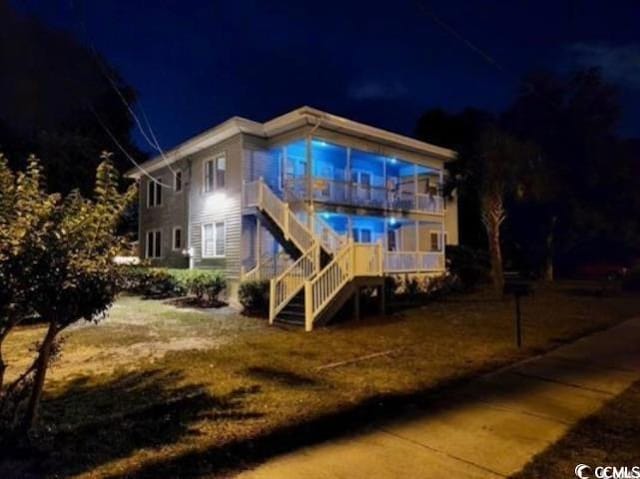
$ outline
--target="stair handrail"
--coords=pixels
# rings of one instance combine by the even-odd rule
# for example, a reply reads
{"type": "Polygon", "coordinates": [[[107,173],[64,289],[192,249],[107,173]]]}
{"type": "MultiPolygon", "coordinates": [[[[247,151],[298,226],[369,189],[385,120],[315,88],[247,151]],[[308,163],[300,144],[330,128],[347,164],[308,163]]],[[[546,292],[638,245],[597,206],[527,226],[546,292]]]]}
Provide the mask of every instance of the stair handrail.
{"type": "Polygon", "coordinates": [[[332,261],[328,264],[312,278],[305,282],[305,331],[312,331],[314,322],[317,318],[346,284],[357,276],[383,276],[383,247],[381,242],[374,244],[353,243],[353,239],[349,239],[347,243],[337,252],[332,261]]]}
{"type": "Polygon", "coordinates": [[[320,248],[318,243],[314,241],[312,246],[292,264],[276,278],[271,279],[270,284],[269,319],[269,323],[273,324],[275,318],[282,309],[304,288],[305,282],[317,274],[320,268],[320,248]]]}
{"type": "Polygon", "coordinates": [[[348,236],[340,234],[311,207],[297,196],[293,191],[288,191],[287,193],[296,204],[302,206],[302,208],[307,215],[310,221],[310,230],[319,240],[321,245],[328,253],[335,254],[347,242],[348,236]],[[323,238],[317,227],[323,228],[320,231],[326,231],[328,235],[328,238],[323,238]]]}

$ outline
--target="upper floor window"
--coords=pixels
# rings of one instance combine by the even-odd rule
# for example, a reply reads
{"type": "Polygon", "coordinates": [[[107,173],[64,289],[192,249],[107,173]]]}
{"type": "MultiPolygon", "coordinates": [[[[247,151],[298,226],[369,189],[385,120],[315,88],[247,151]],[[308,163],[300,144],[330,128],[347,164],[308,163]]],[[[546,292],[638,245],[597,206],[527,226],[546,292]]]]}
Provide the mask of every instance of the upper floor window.
{"type": "Polygon", "coordinates": [[[147,186],[147,207],[153,207],[162,205],[162,188],[161,184],[162,182],[161,178],[157,178],[154,180],[149,179],[147,186]]]}
{"type": "Polygon", "coordinates": [[[182,178],[182,172],[181,170],[177,170],[174,174],[174,191],[177,192],[181,192],[183,187],[182,178]]]}
{"type": "Polygon", "coordinates": [[[204,188],[205,192],[210,192],[216,189],[225,187],[226,181],[226,157],[223,155],[210,160],[205,161],[204,166],[204,188]]]}

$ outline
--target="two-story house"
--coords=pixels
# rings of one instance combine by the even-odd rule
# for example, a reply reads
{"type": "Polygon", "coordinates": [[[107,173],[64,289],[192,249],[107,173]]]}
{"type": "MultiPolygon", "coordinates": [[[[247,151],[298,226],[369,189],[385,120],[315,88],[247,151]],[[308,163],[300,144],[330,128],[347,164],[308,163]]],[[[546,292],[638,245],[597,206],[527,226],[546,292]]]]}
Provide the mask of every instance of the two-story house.
{"type": "Polygon", "coordinates": [[[445,271],[444,244],[458,244],[457,201],[442,196],[444,164],[456,156],[453,151],[304,106],[262,124],[236,116],[130,171],[127,176],[140,180],[139,226],[140,256],[155,265],[182,268],[212,268],[224,270],[230,283],[230,293],[233,298],[241,280],[270,279],[270,321],[301,322],[308,330],[331,315],[363,286],[381,286],[384,276],[403,274],[434,276],[445,271]]]}

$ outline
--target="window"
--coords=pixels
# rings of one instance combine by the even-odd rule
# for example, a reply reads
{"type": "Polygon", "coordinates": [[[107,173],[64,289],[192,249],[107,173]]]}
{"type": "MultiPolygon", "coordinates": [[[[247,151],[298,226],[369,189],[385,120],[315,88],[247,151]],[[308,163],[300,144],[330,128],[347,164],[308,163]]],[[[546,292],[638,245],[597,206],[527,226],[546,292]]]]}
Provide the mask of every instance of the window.
{"type": "Polygon", "coordinates": [[[180,227],[175,227],[173,230],[173,251],[177,251],[182,249],[182,231],[180,227]]]}
{"type": "Polygon", "coordinates": [[[437,232],[431,232],[430,235],[430,250],[433,251],[440,251],[440,234],[437,232]]]}
{"type": "Polygon", "coordinates": [[[162,253],[162,245],[161,230],[153,230],[147,232],[146,243],[146,258],[152,259],[156,258],[160,258],[162,253]]]}
{"type": "Polygon", "coordinates": [[[355,242],[362,243],[371,243],[372,233],[371,229],[357,228],[353,228],[353,238],[355,242]]]}
{"type": "Polygon", "coordinates": [[[225,257],[225,243],[226,243],[224,222],[218,222],[216,223],[203,225],[202,230],[202,258],[208,258],[225,257]]]}
{"type": "Polygon", "coordinates": [[[182,190],[182,172],[181,170],[177,170],[174,175],[174,191],[177,192],[181,192],[182,190]]]}
{"type": "Polygon", "coordinates": [[[147,207],[154,207],[162,205],[162,188],[161,184],[162,182],[161,178],[156,178],[155,181],[150,179],[148,180],[147,187],[147,207]]]}
{"type": "Polygon", "coordinates": [[[218,188],[224,188],[226,183],[226,156],[220,156],[218,157],[204,162],[204,188],[205,192],[211,192],[218,188]]]}

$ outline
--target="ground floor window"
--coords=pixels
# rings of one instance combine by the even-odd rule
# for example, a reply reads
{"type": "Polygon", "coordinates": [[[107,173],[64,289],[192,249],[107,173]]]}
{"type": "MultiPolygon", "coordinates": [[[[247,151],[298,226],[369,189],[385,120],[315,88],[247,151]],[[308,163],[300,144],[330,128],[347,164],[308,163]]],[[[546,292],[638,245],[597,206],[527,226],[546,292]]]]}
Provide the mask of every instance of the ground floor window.
{"type": "Polygon", "coordinates": [[[160,230],[153,230],[147,232],[146,241],[146,258],[152,259],[156,258],[160,258],[162,255],[162,236],[160,230]]]}
{"type": "Polygon", "coordinates": [[[225,257],[225,252],[226,239],[225,236],[225,226],[224,222],[215,222],[217,223],[204,224],[202,230],[202,258],[210,258],[225,257]]]}
{"type": "Polygon", "coordinates": [[[173,250],[181,250],[182,248],[182,231],[180,227],[175,227],[173,230],[173,250]]]}

